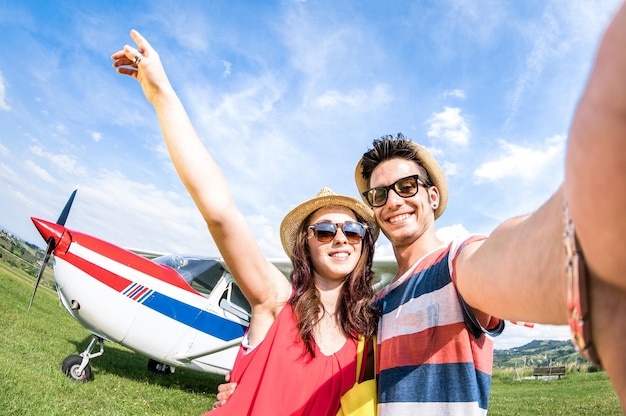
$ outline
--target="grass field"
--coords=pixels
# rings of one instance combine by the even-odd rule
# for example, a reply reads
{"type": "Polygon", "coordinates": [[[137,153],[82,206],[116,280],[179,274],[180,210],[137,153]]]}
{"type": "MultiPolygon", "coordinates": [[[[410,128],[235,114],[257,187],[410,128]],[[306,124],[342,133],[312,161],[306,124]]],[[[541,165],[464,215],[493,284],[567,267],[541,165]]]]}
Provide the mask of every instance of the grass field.
{"type": "Polygon", "coordinates": [[[178,369],[174,374],[165,376],[149,372],[146,367],[147,359],[119,345],[105,342],[105,354],[90,361],[94,376],[94,381],[82,384],[71,380],[61,372],[61,363],[67,355],[81,353],[92,338],[65,310],[59,303],[56,293],[44,287],[39,289],[30,312],[26,313],[34,280],[22,272],[8,269],[4,263],[0,261],[0,347],[0,368],[0,415],[199,415],[209,410],[214,402],[218,384],[223,383],[223,377],[178,369]]]}
{"type": "MultiPolygon", "coordinates": [[[[605,373],[601,372],[588,373],[568,372],[566,376],[560,379],[546,380],[523,379],[518,382],[511,369],[504,371],[496,371],[493,378],[489,410],[490,416],[499,415],[503,416],[516,415],[600,415],[606,416],[622,414],[619,401],[605,373]]],[[[526,377],[532,375],[532,369],[527,369],[526,377]]]]}
{"type": "MultiPolygon", "coordinates": [[[[105,343],[105,354],[91,361],[95,380],[83,384],[72,381],[61,372],[61,364],[66,355],[82,353],[90,339],[89,334],[60,306],[56,293],[45,287],[39,289],[30,313],[26,313],[34,279],[24,272],[0,262],[0,347],[0,367],[0,415],[200,415],[211,408],[217,387],[224,380],[220,377],[180,369],[168,376],[150,373],[146,368],[147,359],[119,345],[105,343]]],[[[605,373],[570,373],[559,381],[528,380],[518,381],[511,370],[494,373],[489,415],[621,415],[618,400],[605,373]]]]}

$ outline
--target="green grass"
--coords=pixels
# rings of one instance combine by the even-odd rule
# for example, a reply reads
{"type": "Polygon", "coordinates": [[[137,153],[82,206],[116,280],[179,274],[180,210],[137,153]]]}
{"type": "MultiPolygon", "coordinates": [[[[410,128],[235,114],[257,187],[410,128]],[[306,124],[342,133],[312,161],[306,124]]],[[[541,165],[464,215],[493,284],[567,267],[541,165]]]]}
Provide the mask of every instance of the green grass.
{"type": "MultiPolygon", "coordinates": [[[[178,369],[173,375],[165,376],[152,373],[146,370],[147,359],[119,345],[105,342],[105,354],[90,361],[95,380],[83,384],[70,380],[61,372],[61,364],[66,356],[83,352],[90,340],[90,335],[60,306],[56,293],[46,287],[40,287],[30,313],[26,313],[34,279],[21,269],[11,267],[0,261],[0,375],[0,415],[200,415],[212,407],[218,385],[223,382],[223,377],[178,369]]],[[[494,371],[489,415],[621,415],[618,400],[604,372],[588,373],[569,372],[562,380],[528,380],[516,381],[512,369],[494,371]]]]}
{"type": "Polygon", "coordinates": [[[95,380],[87,383],[80,383],[70,380],[61,372],[61,364],[67,355],[81,353],[92,338],[65,310],[59,303],[56,293],[44,287],[39,288],[31,311],[27,315],[27,309],[33,285],[33,279],[20,270],[12,270],[0,261],[0,369],[0,414],[9,415],[199,415],[209,410],[214,402],[218,384],[223,382],[223,377],[181,369],[170,375],[161,375],[148,372],[146,358],[116,344],[105,342],[105,354],[90,361],[95,380]]]}
{"type": "Polygon", "coordinates": [[[507,369],[494,371],[490,401],[489,412],[490,416],[499,415],[601,415],[605,416],[622,414],[619,401],[605,372],[579,372],[574,369],[567,372],[566,376],[559,379],[545,380],[523,379],[532,375],[532,368],[520,371],[521,381],[517,380],[512,369],[507,369]]]}

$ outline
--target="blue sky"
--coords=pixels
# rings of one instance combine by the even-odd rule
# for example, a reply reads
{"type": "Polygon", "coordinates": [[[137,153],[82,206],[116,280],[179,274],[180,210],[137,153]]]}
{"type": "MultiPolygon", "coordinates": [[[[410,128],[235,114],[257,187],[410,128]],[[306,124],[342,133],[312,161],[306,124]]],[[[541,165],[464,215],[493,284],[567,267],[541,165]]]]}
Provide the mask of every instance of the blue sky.
{"type": "MultiPolygon", "coordinates": [[[[277,230],[286,212],[327,185],[339,193],[357,196],[353,175],[356,162],[377,136],[401,133],[431,149],[448,176],[450,197],[446,212],[437,222],[441,239],[468,232],[489,233],[504,219],[533,211],[557,188],[563,176],[564,151],[572,115],[587,79],[601,34],[617,6],[616,0],[440,1],[312,1],[248,2],[226,1],[0,1],[0,225],[28,241],[44,246],[29,217],[56,219],[73,188],[80,186],[67,226],[123,246],[167,252],[218,254],[204,223],[171,166],[154,112],[134,79],[115,74],[109,56],[131,42],[129,31],[137,28],[157,50],[200,136],[218,161],[264,252],[270,257],[284,257],[277,230]]],[[[496,348],[506,348],[540,338],[567,339],[565,327],[538,326],[533,329],[511,326],[496,341],[496,348]]],[[[379,239],[378,255],[392,255],[388,241],[379,239]]]]}

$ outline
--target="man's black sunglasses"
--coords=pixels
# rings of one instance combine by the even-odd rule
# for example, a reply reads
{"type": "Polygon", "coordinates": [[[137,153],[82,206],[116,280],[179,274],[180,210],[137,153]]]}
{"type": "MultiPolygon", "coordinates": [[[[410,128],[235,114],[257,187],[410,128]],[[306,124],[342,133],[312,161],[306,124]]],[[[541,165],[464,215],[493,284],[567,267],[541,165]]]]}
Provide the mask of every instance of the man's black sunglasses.
{"type": "Polygon", "coordinates": [[[415,196],[419,190],[420,181],[423,186],[428,187],[428,182],[418,175],[406,176],[387,186],[381,186],[372,188],[362,193],[371,207],[381,207],[387,202],[389,191],[392,188],[401,198],[409,198],[415,196]]]}

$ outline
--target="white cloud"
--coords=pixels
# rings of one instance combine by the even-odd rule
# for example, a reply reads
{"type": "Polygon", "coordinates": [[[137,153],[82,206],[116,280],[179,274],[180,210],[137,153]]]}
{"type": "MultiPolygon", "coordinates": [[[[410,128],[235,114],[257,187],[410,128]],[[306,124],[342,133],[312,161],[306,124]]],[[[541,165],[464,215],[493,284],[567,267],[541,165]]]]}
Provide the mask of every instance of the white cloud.
{"type": "Polygon", "coordinates": [[[0,177],[7,179],[7,178],[10,179],[14,180],[18,178],[19,176],[12,168],[3,163],[0,163],[0,177]]]}
{"type": "Polygon", "coordinates": [[[55,183],[55,179],[44,169],[31,160],[26,160],[24,163],[26,170],[37,176],[41,179],[48,183],[55,183]]]}
{"type": "Polygon", "coordinates": [[[1,73],[0,74],[0,110],[4,110],[7,111],[11,109],[11,108],[6,101],[6,87],[4,79],[1,73]]]}
{"type": "Polygon", "coordinates": [[[447,177],[451,177],[457,174],[458,170],[458,168],[457,164],[446,161],[445,160],[442,164],[442,168],[446,176],[447,177]]]}
{"type": "Polygon", "coordinates": [[[81,176],[86,173],[85,169],[80,165],[76,159],[64,154],[50,154],[46,156],[51,162],[59,168],[68,173],[75,174],[81,176]]]}
{"type": "Polygon", "coordinates": [[[343,94],[338,91],[328,91],[319,97],[315,102],[318,107],[323,108],[328,108],[346,105],[355,106],[365,101],[368,95],[362,90],[356,90],[347,94],[343,94]]]}
{"type": "Polygon", "coordinates": [[[54,126],[54,130],[60,134],[64,135],[68,133],[69,131],[68,127],[63,123],[61,122],[55,122],[54,126]]]}
{"type": "Polygon", "coordinates": [[[29,150],[34,154],[38,156],[44,156],[45,154],[43,150],[40,146],[29,146],[29,150]]]}
{"type": "Polygon", "coordinates": [[[5,146],[0,143],[0,155],[1,155],[5,156],[9,154],[9,150],[5,146]]]}
{"type": "Polygon", "coordinates": [[[560,135],[547,138],[541,145],[531,147],[527,147],[502,140],[498,141],[501,150],[501,154],[497,159],[483,163],[479,168],[474,171],[474,175],[480,180],[486,180],[493,181],[508,177],[514,177],[529,180],[535,179],[541,176],[549,168],[560,162],[564,154],[566,140],[565,136],[560,135]]]}
{"type": "Polygon", "coordinates": [[[137,182],[118,171],[100,170],[84,178],[85,182],[81,183],[79,192],[73,210],[72,227],[121,246],[165,252],[217,255],[217,250],[212,246],[208,230],[189,195],[169,192],[159,188],[153,184],[137,182]]]}
{"type": "Polygon", "coordinates": [[[246,216],[247,222],[250,226],[257,237],[257,243],[264,253],[270,257],[287,258],[279,238],[278,239],[279,233],[278,223],[273,223],[266,215],[260,214],[254,214],[246,216]]]}
{"type": "MultiPolygon", "coordinates": [[[[211,22],[207,13],[203,13],[201,8],[191,2],[183,8],[179,7],[173,7],[174,3],[166,2],[153,2],[152,9],[149,13],[153,20],[150,26],[157,26],[168,34],[167,36],[173,38],[182,48],[196,52],[203,52],[209,50],[211,41],[217,38],[221,34],[212,32],[216,25],[211,22]]],[[[146,36],[149,33],[141,33],[146,36]]]]}
{"type": "Polygon", "coordinates": [[[377,85],[374,89],[370,94],[370,101],[369,106],[375,106],[390,103],[393,98],[392,94],[388,85],[377,85]]]}
{"type": "Polygon", "coordinates": [[[541,34],[533,37],[534,41],[530,53],[527,55],[524,67],[517,80],[516,85],[511,95],[511,113],[508,118],[507,123],[511,120],[516,117],[520,106],[520,101],[524,98],[526,91],[537,83],[543,71],[546,59],[553,53],[554,44],[557,39],[557,34],[560,29],[558,23],[550,13],[543,17],[543,23],[540,27],[541,34]]]}
{"type": "Polygon", "coordinates": [[[227,77],[228,76],[231,74],[231,69],[232,65],[231,62],[224,60],[222,60],[223,66],[224,64],[224,69],[223,76],[227,77]]]}
{"type": "Polygon", "coordinates": [[[597,46],[598,38],[619,1],[613,0],[600,0],[593,2],[577,1],[569,2],[566,8],[559,2],[547,2],[536,22],[518,26],[522,36],[530,41],[524,59],[520,61],[520,69],[516,76],[515,86],[509,93],[510,112],[505,123],[509,125],[516,119],[527,105],[529,99],[534,99],[539,91],[543,99],[548,100],[551,95],[550,90],[566,91],[557,95],[553,98],[555,107],[564,106],[567,110],[565,116],[569,116],[570,109],[565,103],[579,95],[579,91],[588,75],[589,67],[593,61],[593,53],[597,46]],[[581,61],[575,68],[563,67],[573,59],[581,61]],[[554,69],[565,68],[555,73],[554,69]]]}
{"type": "Polygon", "coordinates": [[[364,103],[367,103],[367,108],[387,103],[391,100],[391,97],[387,86],[383,85],[377,85],[372,91],[368,92],[364,90],[354,90],[345,94],[335,90],[327,91],[315,100],[316,106],[323,109],[335,107],[341,107],[345,106],[356,107],[365,107],[364,103]]]}
{"type": "Polygon", "coordinates": [[[494,349],[503,350],[522,346],[534,340],[567,340],[571,338],[571,332],[569,326],[543,325],[536,324],[531,328],[511,323],[507,321],[505,324],[505,329],[501,335],[494,338],[494,349]]]}
{"type": "Polygon", "coordinates": [[[221,101],[212,108],[208,106],[206,101],[199,97],[198,90],[196,87],[185,96],[186,100],[192,101],[200,107],[198,114],[203,115],[202,111],[208,111],[205,116],[210,117],[217,121],[225,120],[221,123],[226,125],[233,122],[239,125],[243,123],[262,122],[267,118],[269,113],[273,110],[273,106],[281,97],[280,89],[271,76],[260,76],[259,78],[251,79],[233,93],[220,95],[221,101]]]}
{"type": "Polygon", "coordinates": [[[394,252],[393,247],[384,236],[381,232],[378,240],[375,247],[375,255],[374,259],[381,258],[392,257],[395,255],[394,252]]]}
{"type": "Polygon", "coordinates": [[[102,133],[100,132],[91,132],[91,137],[94,142],[100,142],[102,139],[102,133]]]}
{"type": "Polygon", "coordinates": [[[449,226],[440,228],[436,232],[437,237],[441,240],[445,242],[449,242],[458,237],[463,237],[469,235],[469,231],[461,224],[457,224],[449,226]]]}
{"type": "Polygon", "coordinates": [[[431,118],[426,122],[429,126],[427,134],[430,137],[442,140],[455,145],[465,145],[469,142],[470,134],[469,128],[464,118],[461,114],[461,108],[449,107],[446,106],[442,112],[433,114],[431,118]]]}
{"type": "Polygon", "coordinates": [[[38,156],[46,158],[62,171],[66,173],[76,174],[77,175],[82,176],[86,174],[86,170],[79,163],[76,159],[72,157],[65,154],[55,154],[48,152],[39,146],[30,146],[29,148],[32,153],[38,156]]]}
{"type": "Polygon", "coordinates": [[[455,90],[451,90],[445,91],[444,96],[449,97],[457,98],[461,99],[465,99],[466,97],[464,91],[460,89],[453,89],[455,90]]]}

